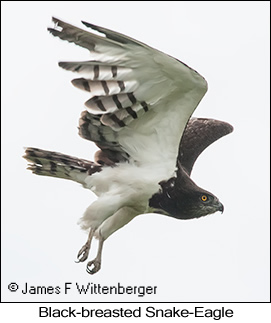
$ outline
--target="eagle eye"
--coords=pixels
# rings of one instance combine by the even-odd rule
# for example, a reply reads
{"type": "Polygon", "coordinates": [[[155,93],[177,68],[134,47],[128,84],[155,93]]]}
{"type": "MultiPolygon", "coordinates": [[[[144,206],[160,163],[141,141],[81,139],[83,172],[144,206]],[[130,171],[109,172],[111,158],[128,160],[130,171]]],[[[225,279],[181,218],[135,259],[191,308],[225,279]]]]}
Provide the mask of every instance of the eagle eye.
{"type": "Polygon", "coordinates": [[[201,195],[201,199],[204,203],[205,202],[208,200],[208,196],[206,195],[201,195]]]}

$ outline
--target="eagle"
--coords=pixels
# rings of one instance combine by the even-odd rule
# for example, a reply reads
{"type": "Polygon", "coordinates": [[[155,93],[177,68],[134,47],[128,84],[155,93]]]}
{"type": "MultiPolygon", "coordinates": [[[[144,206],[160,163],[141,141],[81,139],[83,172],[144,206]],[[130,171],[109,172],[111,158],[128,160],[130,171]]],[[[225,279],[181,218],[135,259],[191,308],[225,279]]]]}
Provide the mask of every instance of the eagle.
{"type": "Polygon", "coordinates": [[[56,152],[33,148],[26,148],[24,157],[29,163],[28,168],[35,174],[71,180],[94,192],[97,198],[85,211],[80,221],[81,228],[88,231],[87,241],[79,251],[77,257],[79,263],[88,259],[91,243],[94,237],[98,239],[98,249],[96,257],[87,263],[86,271],[90,274],[96,274],[101,268],[102,250],[104,242],[107,238],[138,215],[148,213],[157,213],[178,219],[190,219],[199,218],[219,211],[223,212],[224,206],[215,195],[197,185],[190,177],[193,166],[201,152],[215,141],[233,131],[233,127],[229,123],[207,118],[192,118],[191,116],[207,91],[207,82],[199,73],[182,62],[162,52],[132,38],[105,28],[82,21],[86,28],[79,28],[53,17],[54,28],[47,28],[52,35],[85,48],[90,52],[90,61],[59,61],[60,68],[76,73],[78,77],[72,80],[72,85],[88,93],[88,99],[85,103],[85,108],[79,120],[79,135],[83,138],[95,143],[99,149],[95,154],[94,162],[56,152]]]}

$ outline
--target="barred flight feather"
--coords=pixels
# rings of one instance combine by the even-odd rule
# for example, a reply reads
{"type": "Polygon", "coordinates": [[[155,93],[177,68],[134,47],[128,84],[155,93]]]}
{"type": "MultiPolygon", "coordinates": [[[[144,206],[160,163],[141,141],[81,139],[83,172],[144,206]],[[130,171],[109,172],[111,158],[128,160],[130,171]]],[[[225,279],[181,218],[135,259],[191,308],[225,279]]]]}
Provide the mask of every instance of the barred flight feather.
{"type": "Polygon", "coordinates": [[[101,122],[105,125],[111,127],[113,130],[118,131],[123,127],[124,127],[133,121],[133,120],[138,118],[145,114],[147,110],[146,109],[146,105],[137,103],[137,104],[131,106],[124,109],[121,109],[117,111],[113,114],[104,114],[101,118],[101,122]]]}
{"type": "Polygon", "coordinates": [[[118,133],[114,131],[109,127],[107,127],[100,122],[100,116],[91,115],[88,111],[84,111],[81,113],[81,117],[79,121],[79,135],[83,138],[95,142],[97,146],[101,148],[113,150],[118,152],[122,152],[126,157],[127,155],[123,149],[120,145],[118,141],[118,133]]]}
{"type": "Polygon", "coordinates": [[[134,39],[120,33],[113,31],[110,30],[103,27],[99,26],[83,21],[82,22],[85,26],[102,33],[109,39],[113,40],[119,43],[126,44],[136,44],[142,46],[147,47],[147,45],[134,39]]]}
{"type": "Polygon", "coordinates": [[[92,98],[85,102],[85,105],[91,113],[95,114],[99,114],[110,113],[117,111],[119,109],[128,108],[131,104],[136,102],[136,98],[132,103],[129,97],[130,92],[126,94],[120,94],[109,96],[96,96],[92,98]]]}
{"type": "Polygon", "coordinates": [[[125,93],[134,91],[137,87],[138,85],[136,81],[124,81],[126,82],[120,81],[94,81],[90,79],[82,78],[72,79],[72,84],[76,87],[82,90],[92,93],[91,97],[98,96],[119,94],[120,92],[125,93]]]}
{"type": "Polygon", "coordinates": [[[97,43],[101,44],[108,44],[108,42],[111,42],[111,46],[119,47],[118,43],[104,38],[98,35],[84,31],[81,29],[69,24],[62,21],[58,19],[53,17],[52,19],[55,24],[54,28],[48,28],[49,32],[63,40],[74,43],[91,51],[94,51],[95,48],[97,43]]]}
{"type": "Polygon", "coordinates": [[[123,80],[128,79],[133,69],[125,67],[113,65],[108,65],[107,63],[103,63],[99,61],[86,61],[84,62],[58,62],[59,66],[66,70],[83,74],[85,73],[89,79],[94,80],[123,80]]]}

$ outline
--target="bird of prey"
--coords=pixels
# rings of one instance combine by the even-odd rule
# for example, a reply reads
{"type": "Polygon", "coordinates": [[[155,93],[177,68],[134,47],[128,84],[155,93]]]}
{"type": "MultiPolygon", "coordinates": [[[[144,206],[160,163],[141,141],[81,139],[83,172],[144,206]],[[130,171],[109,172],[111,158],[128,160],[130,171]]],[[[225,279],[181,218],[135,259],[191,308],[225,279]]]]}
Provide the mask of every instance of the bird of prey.
{"type": "Polygon", "coordinates": [[[87,272],[92,275],[100,269],[103,243],[109,236],[132,220],[136,216],[146,213],[158,213],[178,219],[188,219],[199,218],[219,211],[223,212],[223,205],[216,196],[196,185],[190,176],[194,163],[203,150],[216,140],[232,131],[233,127],[228,123],[212,119],[190,117],[207,91],[207,82],[199,73],[180,61],[140,42],[117,32],[85,22],[82,24],[96,32],[90,32],[54,18],[54,28],[47,28],[52,35],[85,48],[90,52],[90,61],[59,62],[59,66],[69,71],[77,73],[79,77],[72,80],[73,85],[89,94],[89,98],[85,103],[86,110],[82,112],[79,122],[79,135],[85,139],[94,142],[99,148],[94,162],[55,152],[32,148],[26,148],[25,158],[30,162],[29,169],[36,174],[72,180],[79,183],[96,194],[97,198],[86,210],[81,220],[82,228],[89,231],[87,241],[77,254],[78,262],[87,260],[93,236],[99,240],[97,256],[87,264],[87,272]]]}

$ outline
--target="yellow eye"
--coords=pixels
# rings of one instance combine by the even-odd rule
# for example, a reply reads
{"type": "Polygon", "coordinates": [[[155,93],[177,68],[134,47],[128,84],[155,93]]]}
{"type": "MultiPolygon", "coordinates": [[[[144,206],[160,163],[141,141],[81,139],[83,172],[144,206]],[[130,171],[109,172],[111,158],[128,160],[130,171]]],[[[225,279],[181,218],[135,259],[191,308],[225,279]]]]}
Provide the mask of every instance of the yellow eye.
{"type": "Polygon", "coordinates": [[[202,195],[201,198],[202,201],[204,202],[208,200],[208,197],[206,195],[202,195]]]}

